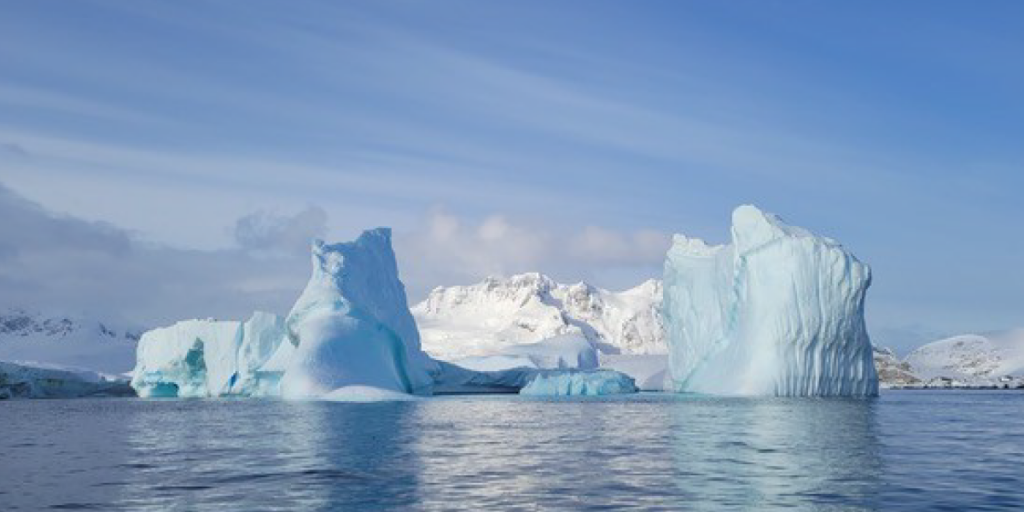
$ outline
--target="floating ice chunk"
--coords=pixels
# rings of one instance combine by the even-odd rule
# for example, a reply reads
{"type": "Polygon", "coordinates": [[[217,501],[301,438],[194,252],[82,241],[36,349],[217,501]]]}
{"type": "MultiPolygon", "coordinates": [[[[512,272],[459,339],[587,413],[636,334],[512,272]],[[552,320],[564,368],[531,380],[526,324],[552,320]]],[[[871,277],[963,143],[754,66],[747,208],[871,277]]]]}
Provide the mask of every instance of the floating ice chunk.
{"type": "Polygon", "coordinates": [[[714,394],[799,396],[822,395],[866,396],[877,394],[878,383],[863,315],[865,293],[871,281],[870,269],[833,240],[816,236],[803,229],[785,225],[779,218],[750,206],[741,206],[733,212],[732,245],[709,246],[701,241],[677,235],[666,259],[663,310],[669,348],[670,386],[673,390],[714,394]]]}
{"type": "Polygon", "coordinates": [[[638,391],[634,379],[622,373],[610,370],[578,371],[566,370],[538,373],[519,393],[523,395],[544,396],[603,395],[634,393],[638,391]]]}
{"type": "Polygon", "coordinates": [[[418,331],[407,304],[404,287],[399,279],[397,265],[392,248],[389,228],[381,228],[364,232],[355,242],[328,245],[318,240],[313,242],[312,253],[313,273],[307,285],[285,322],[289,340],[295,347],[282,377],[280,387],[282,396],[296,398],[320,396],[342,387],[358,385],[416,394],[430,394],[432,381],[427,371],[434,363],[421,351],[418,331]]]}

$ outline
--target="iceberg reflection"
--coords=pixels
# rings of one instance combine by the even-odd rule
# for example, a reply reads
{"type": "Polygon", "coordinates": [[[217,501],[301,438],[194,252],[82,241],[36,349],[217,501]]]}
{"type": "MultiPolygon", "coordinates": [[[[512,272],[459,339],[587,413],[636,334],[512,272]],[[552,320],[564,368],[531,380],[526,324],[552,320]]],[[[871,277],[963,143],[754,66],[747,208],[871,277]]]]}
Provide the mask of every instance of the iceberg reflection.
{"type": "Polygon", "coordinates": [[[689,399],[684,407],[675,407],[673,456],[676,464],[677,484],[688,508],[709,510],[733,507],[752,510],[779,507],[809,510],[841,508],[874,509],[883,468],[873,399],[708,398],[689,399]]]}

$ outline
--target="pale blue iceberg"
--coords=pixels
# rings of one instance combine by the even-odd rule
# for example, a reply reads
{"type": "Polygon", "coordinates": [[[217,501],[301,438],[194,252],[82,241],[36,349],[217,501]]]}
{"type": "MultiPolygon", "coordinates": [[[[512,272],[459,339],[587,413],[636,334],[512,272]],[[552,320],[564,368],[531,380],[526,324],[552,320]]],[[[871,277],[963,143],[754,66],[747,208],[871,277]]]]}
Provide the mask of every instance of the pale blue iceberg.
{"type": "Polygon", "coordinates": [[[137,361],[131,384],[140,397],[214,397],[230,395],[255,395],[260,386],[257,370],[268,360],[284,339],[284,324],[281,318],[270,313],[256,312],[248,321],[186,320],[167,327],[154,329],[143,334],[137,348],[137,361]]]}
{"type": "Polygon", "coordinates": [[[732,213],[732,245],[708,246],[702,241],[677,234],[666,258],[663,311],[670,354],[668,387],[674,391],[729,395],[822,396],[877,396],[878,382],[864,319],[865,293],[871,281],[870,269],[835,241],[783,223],[779,218],[750,206],[741,206],[732,213]]]}
{"type": "Polygon", "coordinates": [[[530,382],[519,391],[521,395],[544,396],[593,396],[634,393],[638,391],[634,379],[620,372],[609,370],[595,370],[591,371],[575,370],[564,370],[560,371],[551,371],[538,373],[530,382]]]}
{"type": "Polygon", "coordinates": [[[404,393],[430,395],[433,381],[427,371],[436,364],[421,350],[418,332],[407,303],[404,287],[399,279],[397,264],[391,244],[390,229],[381,228],[364,232],[355,242],[328,245],[318,240],[313,242],[312,253],[313,272],[307,286],[286,319],[287,338],[294,348],[280,382],[281,395],[290,398],[320,397],[340,387],[364,386],[404,393]]]}
{"type": "Polygon", "coordinates": [[[293,398],[321,397],[339,388],[354,390],[372,389],[407,394],[430,394],[433,383],[430,371],[437,372],[438,364],[422,352],[417,329],[407,303],[391,244],[390,230],[383,228],[364,232],[355,242],[330,245],[318,240],[312,246],[313,275],[286,319],[259,311],[248,321],[189,320],[146,332],[140,340],[131,385],[141,397],[283,396],[293,398]]]}

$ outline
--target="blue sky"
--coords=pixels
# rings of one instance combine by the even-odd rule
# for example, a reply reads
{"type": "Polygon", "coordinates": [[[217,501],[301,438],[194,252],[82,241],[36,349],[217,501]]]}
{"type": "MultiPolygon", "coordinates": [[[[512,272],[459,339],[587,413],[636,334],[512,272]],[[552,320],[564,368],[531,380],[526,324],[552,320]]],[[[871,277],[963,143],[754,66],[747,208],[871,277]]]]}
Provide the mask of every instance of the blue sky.
{"type": "Polygon", "coordinates": [[[260,217],[276,227],[295,222],[340,241],[371,225],[395,226],[403,269],[414,299],[433,286],[533,268],[618,289],[660,272],[660,241],[675,231],[725,242],[730,209],[747,201],[842,242],[874,267],[876,282],[869,296],[869,321],[877,337],[957,332],[1024,325],[1024,200],[1024,65],[1024,4],[1016,2],[643,1],[467,2],[57,1],[0,1],[0,183],[50,212],[114,225],[137,240],[178,250],[220,252],[239,249],[242,221],[260,217]],[[575,244],[569,249],[551,249],[562,240],[575,244]]]}

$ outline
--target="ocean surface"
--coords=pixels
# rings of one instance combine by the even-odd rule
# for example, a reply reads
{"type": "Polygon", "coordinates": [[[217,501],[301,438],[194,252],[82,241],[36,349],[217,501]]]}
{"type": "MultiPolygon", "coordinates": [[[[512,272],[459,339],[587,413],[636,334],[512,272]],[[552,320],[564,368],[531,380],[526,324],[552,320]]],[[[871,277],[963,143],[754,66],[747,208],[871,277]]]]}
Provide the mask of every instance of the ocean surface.
{"type": "Polygon", "coordinates": [[[1009,391],[891,391],[874,400],[816,399],[731,399],[655,394],[600,399],[532,399],[515,396],[442,397],[418,401],[362,404],[239,400],[167,400],[97,399],[0,402],[0,510],[189,510],[244,511],[267,510],[868,510],[1018,510],[1024,508],[1024,393],[1009,391]]]}

